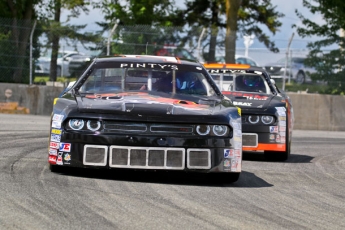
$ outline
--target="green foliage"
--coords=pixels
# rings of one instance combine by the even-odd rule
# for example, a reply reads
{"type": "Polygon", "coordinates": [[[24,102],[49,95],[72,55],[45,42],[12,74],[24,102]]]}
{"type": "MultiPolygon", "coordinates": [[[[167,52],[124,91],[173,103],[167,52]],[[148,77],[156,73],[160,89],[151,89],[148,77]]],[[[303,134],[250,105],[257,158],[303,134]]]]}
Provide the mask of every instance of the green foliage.
{"type": "Polygon", "coordinates": [[[302,20],[303,26],[297,28],[298,34],[302,37],[308,37],[315,36],[319,37],[319,40],[308,43],[309,54],[307,56],[305,63],[316,68],[317,72],[312,74],[311,76],[314,81],[323,81],[327,83],[327,88],[319,93],[334,94],[338,94],[343,95],[345,91],[345,40],[344,36],[340,36],[340,30],[345,29],[345,2],[342,0],[334,0],[330,1],[320,0],[303,0],[303,5],[309,9],[312,14],[318,14],[322,15],[324,23],[315,22],[313,19],[307,18],[297,10],[296,11],[297,16],[302,20]]]}

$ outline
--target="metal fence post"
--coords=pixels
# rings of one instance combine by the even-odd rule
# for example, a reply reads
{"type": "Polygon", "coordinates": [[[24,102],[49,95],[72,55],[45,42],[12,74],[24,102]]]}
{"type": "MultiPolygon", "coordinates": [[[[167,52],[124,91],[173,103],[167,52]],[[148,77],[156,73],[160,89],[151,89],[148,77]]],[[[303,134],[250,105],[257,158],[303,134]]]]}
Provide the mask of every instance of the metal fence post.
{"type": "Polygon", "coordinates": [[[35,19],[34,23],[30,36],[30,68],[29,66],[30,74],[29,72],[30,76],[29,74],[30,78],[30,85],[32,85],[32,71],[33,73],[32,68],[32,52],[33,40],[33,36],[36,25],[36,21],[35,19]]]}

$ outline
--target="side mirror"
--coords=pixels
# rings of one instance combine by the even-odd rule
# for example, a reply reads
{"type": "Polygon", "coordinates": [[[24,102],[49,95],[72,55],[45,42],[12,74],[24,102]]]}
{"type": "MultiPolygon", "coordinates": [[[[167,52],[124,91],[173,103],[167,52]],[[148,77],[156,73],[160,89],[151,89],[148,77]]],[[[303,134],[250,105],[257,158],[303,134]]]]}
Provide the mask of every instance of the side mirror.
{"type": "Polygon", "coordinates": [[[270,79],[271,82],[274,86],[276,84],[274,79],[270,79]]]}

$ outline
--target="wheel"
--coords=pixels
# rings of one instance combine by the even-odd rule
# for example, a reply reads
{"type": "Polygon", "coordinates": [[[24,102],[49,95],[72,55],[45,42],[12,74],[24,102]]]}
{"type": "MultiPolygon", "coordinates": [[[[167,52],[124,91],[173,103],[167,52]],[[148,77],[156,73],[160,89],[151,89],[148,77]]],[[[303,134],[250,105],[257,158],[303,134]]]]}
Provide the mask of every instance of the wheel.
{"type": "Polygon", "coordinates": [[[305,83],[305,74],[302,72],[298,72],[296,76],[296,79],[295,80],[297,84],[301,84],[305,83]]]}
{"type": "Polygon", "coordinates": [[[60,166],[56,165],[49,164],[49,167],[50,171],[56,173],[63,172],[63,170],[64,168],[60,166]]]}
{"type": "MultiPolygon", "coordinates": [[[[291,147],[291,141],[289,137],[289,130],[288,125],[287,123],[286,132],[286,151],[264,151],[264,156],[266,160],[271,161],[286,161],[290,157],[291,147]]],[[[288,116],[286,116],[286,119],[288,119],[288,116]]]]}
{"type": "Polygon", "coordinates": [[[286,151],[280,152],[282,151],[265,151],[264,154],[265,159],[269,161],[287,161],[290,156],[291,141],[290,140],[286,146],[286,151]]]}
{"type": "Polygon", "coordinates": [[[240,177],[240,173],[210,173],[209,176],[209,181],[217,183],[221,183],[228,184],[233,183],[237,181],[238,181],[239,177],[240,177]]]}

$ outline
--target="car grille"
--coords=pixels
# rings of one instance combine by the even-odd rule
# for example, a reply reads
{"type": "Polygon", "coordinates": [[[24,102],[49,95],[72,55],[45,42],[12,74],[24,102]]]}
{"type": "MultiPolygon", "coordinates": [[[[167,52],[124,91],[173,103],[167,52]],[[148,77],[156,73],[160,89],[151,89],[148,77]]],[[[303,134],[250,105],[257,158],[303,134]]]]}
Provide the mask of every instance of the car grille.
{"type": "Polygon", "coordinates": [[[257,147],[258,145],[258,135],[253,133],[254,134],[250,133],[242,133],[242,146],[245,147],[257,147]]]}
{"type": "Polygon", "coordinates": [[[168,124],[137,123],[133,123],[113,122],[105,121],[104,124],[104,132],[111,133],[129,133],[152,134],[168,134],[175,135],[173,134],[180,135],[189,135],[193,134],[194,127],[192,125],[168,124]]]}
{"type": "Polygon", "coordinates": [[[108,160],[109,164],[109,167],[114,168],[156,169],[177,170],[182,170],[186,168],[185,159],[187,159],[187,168],[192,169],[211,169],[211,151],[208,149],[196,149],[192,148],[185,150],[184,148],[156,147],[142,147],[120,146],[107,146],[89,145],[85,145],[83,156],[83,164],[91,166],[106,166],[108,160]],[[109,148],[109,158],[107,161],[108,152],[109,148]]]}

